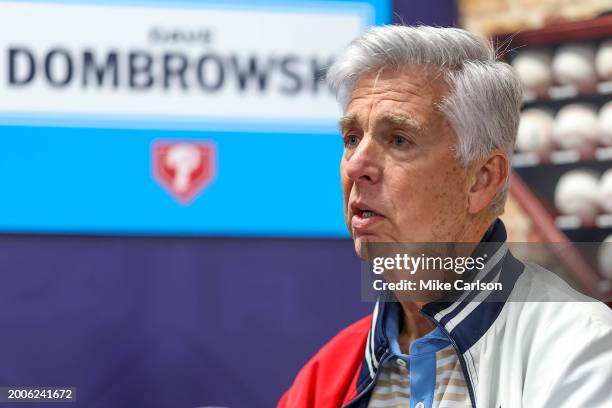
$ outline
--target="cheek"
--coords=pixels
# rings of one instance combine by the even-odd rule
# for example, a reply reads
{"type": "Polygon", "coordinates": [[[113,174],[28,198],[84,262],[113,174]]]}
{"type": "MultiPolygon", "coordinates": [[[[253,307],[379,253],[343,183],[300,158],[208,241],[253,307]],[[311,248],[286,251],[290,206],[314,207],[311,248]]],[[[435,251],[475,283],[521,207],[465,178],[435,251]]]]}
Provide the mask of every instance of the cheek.
{"type": "Polygon", "coordinates": [[[344,198],[345,202],[348,198],[348,195],[350,192],[352,186],[352,182],[350,180],[346,175],[345,168],[345,163],[344,158],[341,163],[340,170],[341,182],[341,186],[344,196],[344,198]]]}
{"type": "Polygon", "coordinates": [[[345,218],[347,218],[349,214],[348,213],[348,202],[350,194],[352,187],[352,183],[348,177],[346,177],[344,169],[344,160],[341,165],[341,187],[343,195],[343,207],[345,218]]]}
{"type": "Polygon", "coordinates": [[[431,201],[436,213],[436,219],[441,223],[453,223],[461,220],[467,207],[467,196],[465,190],[465,173],[458,166],[454,166],[447,170],[435,179],[437,183],[432,188],[432,194],[431,201]]]}
{"type": "Polygon", "coordinates": [[[430,222],[440,218],[454,217],[461,208],[465,207],[466,196],[464,190],[465,181],[463,171],[457,166],[437,166],[428,171],[416,171],[409,176],[407,175],[390,186],[390,191],[395,212],[399,219],[410,219],[418,224],[420,220],[430,222]]]}
{"type": "Polygon", "coordinates": [[[424,178],[417,177],[409,180],[405,180],[403,184],[396,187],[392,194],[393,198],[393,203],[396,213],[400,219],[408,219],[417,220],[423,217],[423,215],[428,213],[432,207],[432,201],[437,200],[437,188],[424,178]]]}

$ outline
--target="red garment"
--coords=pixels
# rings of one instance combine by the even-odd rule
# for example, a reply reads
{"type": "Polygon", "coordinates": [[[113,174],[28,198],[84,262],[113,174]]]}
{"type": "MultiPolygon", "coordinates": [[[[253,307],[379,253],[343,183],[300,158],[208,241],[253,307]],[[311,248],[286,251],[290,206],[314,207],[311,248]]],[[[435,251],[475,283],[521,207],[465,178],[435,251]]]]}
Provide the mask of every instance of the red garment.
{"type": "Polygon", "coordinates": [[[278,408],[337,408],[345,405],[357,396],[357,380],[363,359],[368,333],[371,326],[372,314],[345,328],[331,340],[301,369],[292,385],[285,393],[277,405],[278,408]]]}

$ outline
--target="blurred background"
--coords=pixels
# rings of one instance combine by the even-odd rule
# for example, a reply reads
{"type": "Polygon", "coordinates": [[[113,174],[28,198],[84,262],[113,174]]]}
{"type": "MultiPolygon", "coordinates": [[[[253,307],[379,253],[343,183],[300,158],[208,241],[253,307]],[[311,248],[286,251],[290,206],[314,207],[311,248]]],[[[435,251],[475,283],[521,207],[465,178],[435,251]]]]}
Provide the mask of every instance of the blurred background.
{"type": "Polygon", "coordinates": [[[388,0],[220,1],[65,1],[0,1],[0,161],[4,193],[0,205],[0,386],[76,386],[79,407],[272,407],[308,358],[340,329],[370,312],[373,305],[360,301],[359,263],[343,223],[338,167],[343,144],[335,126],[340,112],[329,89],[321,81],[331,60],[351,39],[374,24],[397,23],[463,27],[495,41],[499,55],[515,67],[527,89],[513,164],[511,196],[504,217],[511,242],[562,242],[568,250],[555,254],[570,278],[593,297],[611,293],[612,254],[601,242],[612,238],[612,1],[528,0],[393,1],[388,0]],[[596,243],[600,249],[589,256],[580,252],[578,242],[596,243]]]}

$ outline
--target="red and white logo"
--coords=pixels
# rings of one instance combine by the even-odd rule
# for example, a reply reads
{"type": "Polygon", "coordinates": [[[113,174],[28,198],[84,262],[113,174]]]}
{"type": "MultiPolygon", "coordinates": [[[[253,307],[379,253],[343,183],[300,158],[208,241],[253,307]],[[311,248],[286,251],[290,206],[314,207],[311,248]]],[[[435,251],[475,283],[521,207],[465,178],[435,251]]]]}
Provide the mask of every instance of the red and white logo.
{"type": "Polygon", "coordinates": [[[157,181],[182,203],[186,204],[211,183],[216,171],[215,164],[215,156],[216,152],[215,145],[209,142],[179,142],[175,141],[163,142],[158,141],[153,144],[153,173],[157,181]]]}

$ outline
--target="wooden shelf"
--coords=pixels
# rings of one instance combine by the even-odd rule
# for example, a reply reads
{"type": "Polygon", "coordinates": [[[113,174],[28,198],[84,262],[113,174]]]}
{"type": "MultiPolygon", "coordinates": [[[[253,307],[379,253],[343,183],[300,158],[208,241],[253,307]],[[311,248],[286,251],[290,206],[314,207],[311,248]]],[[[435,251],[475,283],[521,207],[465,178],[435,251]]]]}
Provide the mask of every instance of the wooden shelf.
{"type": "Polygon", "coordinates": [[[612,15],[608,15],[601,17],[588,20],[572,22],[561,22],[555,23],[540,29],[523,31],[518,33],[504,34],[498,35],[494,37],[497,44],[504,44],[503,50],[511,50],[519,46],[532,45],[544,45],[597,39],[612,36],[612,15]]]}
{"type": "Polygon", "coordinates": [[[558,164],[579,163],[591,161],[607,162],[612,160],[612,147],[598,147],[592,150],[582,151],[574,149],[555,150],[547,154],[539,154],[531,152],[517,152],[513,154],[512,165],[515,168],[522,168],[539,166],[545,164],[558,164]]]}
{"type": "Polygon", "coordinates": [[[612,81],[601,81],[589,89],[580,89],[573,85],[556,85],[549,88],[547,93],[543,95],[536,94],[529,90],[525,90],[523,101],[525,103],[531,103],[569,100],[581,97],[593,97],[608,96],[612,95],[612,81]]]}

